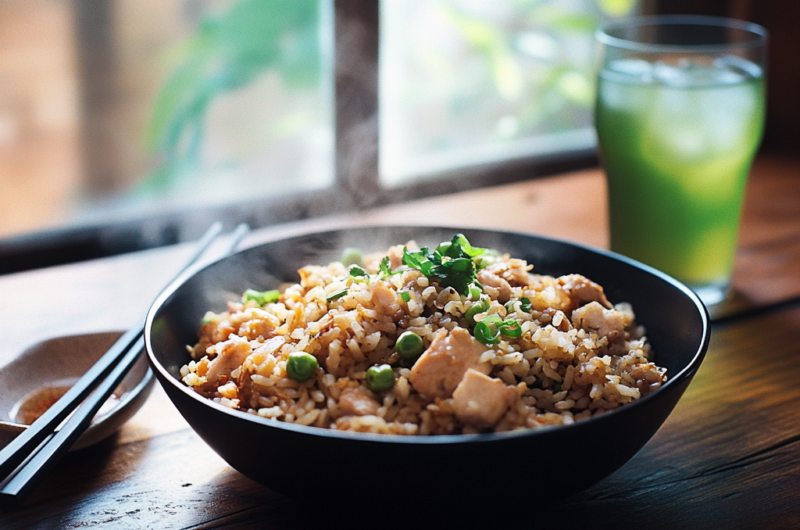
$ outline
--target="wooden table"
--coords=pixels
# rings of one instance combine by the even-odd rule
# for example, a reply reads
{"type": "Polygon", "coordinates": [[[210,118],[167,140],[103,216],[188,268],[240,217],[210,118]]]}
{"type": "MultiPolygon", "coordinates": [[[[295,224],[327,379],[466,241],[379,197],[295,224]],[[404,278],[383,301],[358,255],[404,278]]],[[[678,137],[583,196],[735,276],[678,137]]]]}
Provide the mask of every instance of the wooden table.
{"type": "MultiPolygon", "coordinates": [[[[616,473],[586,491],[555,506],[535,511],[542,524],[560,528],[800,528],[800,241],[800,160],[763,156],[757,160],[749,186],[735,274],[736,300],[716,315],[710,348],[700,371],[669,419],[640,453],[616,473]]],[[[114,436],[92,448],[69,454],[23,506],[0,512],[0,528],[44,528],[96,526],[104,528],[284,528],[325,525],[327,520],[308,516],[312,509],[265,489],[228,467],[188,426],[157,385],[146,405],[114,436]]],[[[191,249],[189,244],[130,255],[0,277],[0,366],[31,345],[52,336],[125,329],[136,321],[191,249]]],[[[254,244],[269,237],[343,224],[408,222],[497,228],[538,233],[602,247],[607,245],[604,181],[600,170],[589,170],[545,179],[417,201],[367,212],[254,231],[243,244],[254,244]]]]}

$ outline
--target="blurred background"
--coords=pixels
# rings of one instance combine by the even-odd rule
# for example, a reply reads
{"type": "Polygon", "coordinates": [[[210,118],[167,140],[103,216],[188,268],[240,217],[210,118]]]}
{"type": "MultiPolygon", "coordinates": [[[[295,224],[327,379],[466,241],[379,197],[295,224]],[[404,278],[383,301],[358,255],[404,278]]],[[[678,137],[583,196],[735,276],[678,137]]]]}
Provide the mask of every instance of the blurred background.
{"type": "Polygon", "coordinates": [[[387,0],[368,2],[329,0],[0,0],[0,273],[157,246],[196,237],[212,218],[262,225],[471,187],[527,178],[596,163],[592,120],[594,60],[593,31],[606,21],[637,14],[694,13],[727,16],[761,23],[771,31],[767,129],[763,148],[790,153],[800,150],[800,39],[790,25],[800,18],[800,3],[771,0],[493,0],[387,0]]]}

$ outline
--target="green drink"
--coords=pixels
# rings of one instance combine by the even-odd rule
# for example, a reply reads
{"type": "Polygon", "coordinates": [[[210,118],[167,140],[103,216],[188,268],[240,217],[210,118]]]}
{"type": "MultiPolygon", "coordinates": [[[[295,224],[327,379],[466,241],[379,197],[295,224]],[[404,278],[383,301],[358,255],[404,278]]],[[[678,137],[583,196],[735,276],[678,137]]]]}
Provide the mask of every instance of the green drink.
{"type": "Polygon", "coordinates": [[[679,53],[674,43],[669,50],[661,50],[656,54],[617,54],[605,60],[599,73],[595,123],[608,182],[611,246],[613,250],[658,268],[694,288],[709,305],[723,298],[730,282],[747,175],[762,135],[765,110],[763,69],[755,62],[719,49],[713,54],[679,53]]]}

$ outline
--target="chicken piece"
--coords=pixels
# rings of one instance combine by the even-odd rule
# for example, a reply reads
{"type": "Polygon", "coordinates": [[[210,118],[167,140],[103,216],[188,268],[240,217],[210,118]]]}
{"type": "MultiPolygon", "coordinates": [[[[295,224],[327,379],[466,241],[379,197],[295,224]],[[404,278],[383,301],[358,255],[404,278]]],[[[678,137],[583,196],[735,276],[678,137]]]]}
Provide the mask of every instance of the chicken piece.
{"type": "Polygon", "coordinates": [[[393,270],[399,267],[403,264],[403,245],[398,245],[396,246],[391,246],[388,251],[388,255],[390,259],[390,265],[393,270]]]}
{"type": "Polygon", "coordinates": [[[375,305],[375,309],[382,314],[392,316],[396,314],[401,309],[397,302],[398,298],[396,292],[388,287],[387,286],[386,282],[378,282],[374,287],[372,291],[372,301],[375,305]]]}
{"type": "Polygon", "coordinates": [[[421,355],[412,368],[409,378],[410,383],[416,391],[431,398],[444,398],[449,397],[458,385],[467,371],[472,368],[481,373],[488,374],[491,370],[491,363],[480,362],[480,357],[489,348],[473,338],[467,330],[460,328],[455,328],[450,334],[442,333],[436,336],[428,349],[421,355]]]}
{"type": "Polygon", "coordinates": [[[530,284],[531,278],[530,272],[533,268],[533,265],[529,265],[526,261],[518,259],[510,259],[510,268],[502,275],[512,287],[524,287],[530,284]]]}
{"type": "Polygon", "coordinates": [[[235,337],[227,341],[217,348],[218,352],[217,356],[209,362],[208,371],[206,375],[208,383],[215,383],[221,375],[230,376],[231,372],[241,365],[251,352],[251,346],[247,341],[237,337],[235,337]]]}
{"type": "Polygon", "coordinates": [[[628,316],[624,312],[611,309],[605,309],[595,300],[584,306],[574,310],[572,314],[572,322],[575,327],[607,337],[613,334],[613,338],[619,335],[630,323],[628,316]]]}
{"type": "Polygon", "coordinates": [[[538,311],[553,310],[560,310],[568,314],[573,309],[571,300],[568,293],[562,288],[556,284],[554,285],[543,282],[540,289],[523,291],[524,296],[529,299],[533,308],[538,311]]]}
{"type": "Polygon", "coordinates": [[[373,415],[377,414],[379,403],[368,395],[364,389],[360,387],[356,388],[347,387],[341,392],[339,400],[339,407],[343,414],[347,416],[356,416],[373,415]]]}
{"type": "Polygon", "coordinates": [[[512,297],[512,288],[508,281],[497,275],[487,270],[482,270],[477,275],[478,281],[485,287],[493,288],[497,290],[497,298],[500,303],[505,303],[512,297]]]}
{"type": "Polygon", "coordinates": [[[572,274],[559,277],[557,280],[558,284],[566,291],[571,301],[573,308],[579,307],[588,302],[598,302],[603,306],[610,309],[612,306],[606,297],[603,288],[598,284],[579,274],[572,274]]]}
{"type": "Polygon", "coordinates": [[[453,393],[452,404],[457,418],[465,424],[478,428],[489,428],[495,425],[519,396],[517,388],[507,386],[499,379],[489,377],[473,369],[468,369],[463,378],[453,393]]]}

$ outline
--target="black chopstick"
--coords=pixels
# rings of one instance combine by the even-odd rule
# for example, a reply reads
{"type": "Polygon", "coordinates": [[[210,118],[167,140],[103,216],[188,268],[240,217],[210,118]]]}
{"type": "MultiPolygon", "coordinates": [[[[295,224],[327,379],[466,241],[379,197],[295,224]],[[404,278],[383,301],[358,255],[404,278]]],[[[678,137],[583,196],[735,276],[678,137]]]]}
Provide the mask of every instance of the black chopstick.
{"type": "MultiPolygon", "coordinates": [[[[124,334],[68,391],[27,429],[0,451],[0,480],[4,479],[26,459],[90,393],[104,377],[108,375],[123,355],[129,351],[143,333],[145,321],[143,317],[137,324],[124,334]]],[[[216,223],[208,229],[199,242],[195,251],[180,272],[186,271],[196,261],[218,236],[222,228],[221,223],[216,223]]]]}
{"type": "Polygon", "coordinates": [[[144,343],[140,335],[137,340],[121,360],[80,407],[52,437],[42,447],[34,456],[23,465],[20,469],[4,486],[0,492],[0,496],[5,499],[11,499],[20,502],[36,487],[47,472],[72,445],[88,426],[97,412],[121,381],[141,354],[144,343]]]}
{"type": "MultiPolygon", "coordinates": [[[[22,466],[19,470],[0,490],[0,497],[19,503],[39,484],[44,476],[85,430],[97,412],[119,384],[142,353],[144,348],[144,338],[140,335],[134,344],[112,371],[51,439],[47,441],[35,455],[22,466]]],[[[249,231],[247,224],[239,224],[235,230],[230,241],[223,254],[228,255],[234,252],[241,240],[249,231]]],[[[181,281],[183,275],[179,274],[175,281],[181,281]]]]}

